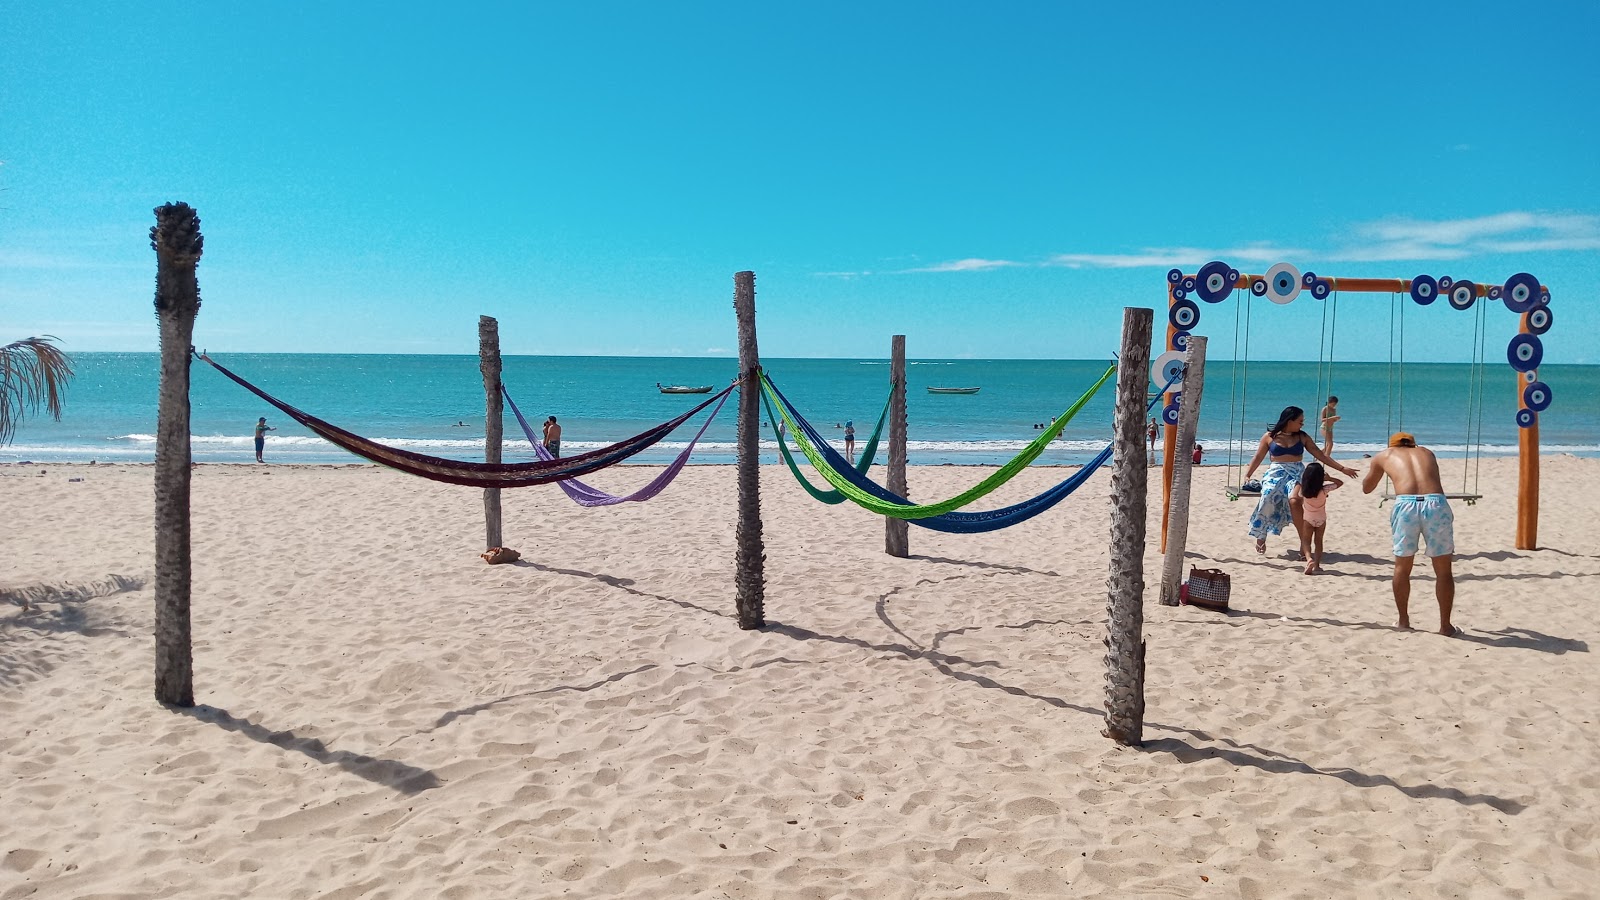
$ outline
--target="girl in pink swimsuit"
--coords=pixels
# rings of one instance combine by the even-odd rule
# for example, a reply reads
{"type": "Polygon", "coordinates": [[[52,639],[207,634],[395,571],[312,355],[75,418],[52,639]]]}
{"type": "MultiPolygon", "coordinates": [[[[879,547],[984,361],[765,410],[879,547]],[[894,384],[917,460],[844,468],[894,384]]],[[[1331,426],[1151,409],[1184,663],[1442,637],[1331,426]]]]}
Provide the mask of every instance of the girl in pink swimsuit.
{"type": "Polygon", "coordinates": [[[1302,512],[1302,527],[1301,531],[1302,555],[1306,561],[1305,574],[1314,574],[1320,571],[1327,517],[1328,493],[1342,486],[1343,482],[1327,476],[1324,467],[1319,463],[1312,462],[1306,466],[1299,483],[1294,488],[1291,495],[1291,504],[1299,504],[1302,512]]]}

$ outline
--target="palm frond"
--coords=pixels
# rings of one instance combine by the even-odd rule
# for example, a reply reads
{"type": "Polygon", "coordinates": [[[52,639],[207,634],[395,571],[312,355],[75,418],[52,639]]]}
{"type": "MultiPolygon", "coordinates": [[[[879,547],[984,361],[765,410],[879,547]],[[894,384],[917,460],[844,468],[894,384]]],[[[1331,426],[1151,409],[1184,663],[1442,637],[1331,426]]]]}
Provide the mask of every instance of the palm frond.
{"type": "Polygon", "coordinates": [[[62,414],[65,388],[73,373],[69,359],[53,342],[59,339],[48,336],[33,337],[0,346],[0,445],[8,444],[25,414],[37,411],[41,407],[58,421],[62,414]]]}

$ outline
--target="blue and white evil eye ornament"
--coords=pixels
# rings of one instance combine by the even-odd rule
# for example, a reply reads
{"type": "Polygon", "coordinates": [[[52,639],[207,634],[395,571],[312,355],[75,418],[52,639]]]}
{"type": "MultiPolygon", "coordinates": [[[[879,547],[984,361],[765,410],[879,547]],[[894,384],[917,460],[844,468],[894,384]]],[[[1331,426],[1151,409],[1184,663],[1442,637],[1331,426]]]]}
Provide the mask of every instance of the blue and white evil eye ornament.
{"type": "Polygon", "coordinates": [[[1327,280],[1318,278],[1310,285],[1309,290],[1313,298],[1319,300],[1324,300],[1329,296],[1332,290],[1330,282],[1327,280]]]}
{"type": "Polygon", "coordinates": [[[1542,382],[1535,381],[1534,383],[1525,386],[1522,396],[1524,405],[1535,412],[1543,412],[1548,408],[1553,400],[1553,394],[1549,387],[1542,382]]]}
{"type": "Polygon", "coordinates": [[[1440,293],[1449,291],[1455,282],[1451,276],[1439,276],[1436,281],[1440,293]]]}
{"type": "Polygon", "coordinates": [[[1524,408],[1518,410],[1516,414],[1516,422],[1519,427],[1524,429],[1533,427],[1537,422],[1537,414],[1531,409],[1524,408]]]}
{"type": "Polygon", "coordinates": [[[1437,299],[1439,291],[1437,282],[1432,276],[1424,275],[1419,275],[1411,280],[1409,293],[1411,298],[1420,305],[1429,305],[1437,299]]]}
{"type": "Polygon", "coordinates": [[[1172,268],[1167,274],[1167,281],[1171,284],[1180,284],[1182,280],[1183,276],[1181,269],[1177,268],[1172,268]]]}
{"type": "Polygon", "coordinates": [[[1196,291],[1201,299],[1209,303],[1221,302],[1229,296],[1234,288],[1235,280],[1228,279],[1229,267],[1221,261],[1211,261],[1202,266],[1196,276],[1196,291]]]}
{"type": "Polygon", "coordinates": [[[1542,342],[1538,336],[1531,334],[1519,334],[1514,337],[1508,346],[1507,354],[1510,365],[1519,372],[1527,372],[1537,369],[1542,359],[1542,342]]]}
{"type": "Polygon", "coordinates": [[[1187,342],[1192,333],[1189,331],[1176,331],[1171,338],[1171,349],[1175,351],[1185,351],[1187,348],[1187,342]]]}
{"type": "Polygon", "coordinates": [[[1175,329],[1191,331],[1195,328],[1199,320],[1199,308],[1192,300],[1182,299],[1172,304],[1169,308],[1169,322],[1175,329]]]}
{"type": "MultiPolygon", "coordinates": [[[[1472,306],[1477,298],[1477,285],[1469,281],[1456,281],[1451,284],[1446,294],[1449,305],[1453,308],[1459,310],[1467,310],[1472,306]]],[[[1444,289],[1442,283],[1440,289],[1444,289]]]]}
{"type": "Polygon", "coordinates": [[[1518,273],[1510,277],[1502,287],[1501,298],[1509,310],[1519,314],[1525,312],[1536,304],[1542,292],[1537,278],[1527,273],[1518,273]]]}
{"type": "Polygon", "coordinates": [[[1165,425],[1177,425],[1179,421],[1179,408],[1177,404],[1168,404],[1163,408],[1162,415],[1162,420],[1165,425]]]}
{"type": "Polygon", "coordinates": [[[1297,297],[1302,287],[1300,273],[1294,266],[1286,263],[1279,263],[1269,269],[1265,275],[1267,287],[1265,297],[1277,304],[1288,304],[1297,297]]]}
{"type": "Polygon", "coordinates": [[[1268,292],[1269,287],[1267,280],[1263,277],[1258,277],[1253,279],[1250,285],[1250,290],[1251,294],[1258,297],[1265,296],[1268,292]]]}
{"type": "Polygon", "coordinates": [[[1553,314],[1548,306],[1537,306],[1525,313],[1528,330],[1535,335],[1542,335],[1549,331],[1553,323],[1553,314]]]}
{"type": "Polygon", "coordinates": [[[1166,386],[1165,391],[1174,392],[1181,390],[1185,362],[1183,353],[1176,351],[1169,351],[1152,360],[1151,373],[1151,381],[1158,386],[1166,386]],[[1169,386],[1169,380],[1173,381],[1169,386]]]}

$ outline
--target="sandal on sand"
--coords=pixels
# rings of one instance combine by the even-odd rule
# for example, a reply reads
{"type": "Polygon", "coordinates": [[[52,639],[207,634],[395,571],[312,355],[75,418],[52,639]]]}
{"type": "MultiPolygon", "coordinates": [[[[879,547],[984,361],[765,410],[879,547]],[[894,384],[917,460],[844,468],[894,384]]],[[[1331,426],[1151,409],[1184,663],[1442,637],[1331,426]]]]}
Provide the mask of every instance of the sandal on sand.
{"type": "Polygon", "coordinates": [[[1256,552],[1259,554],[1265,554],[1266,550],[1266,543],[1264,538],[1257,538],[1255,542],[1256,552]]]}

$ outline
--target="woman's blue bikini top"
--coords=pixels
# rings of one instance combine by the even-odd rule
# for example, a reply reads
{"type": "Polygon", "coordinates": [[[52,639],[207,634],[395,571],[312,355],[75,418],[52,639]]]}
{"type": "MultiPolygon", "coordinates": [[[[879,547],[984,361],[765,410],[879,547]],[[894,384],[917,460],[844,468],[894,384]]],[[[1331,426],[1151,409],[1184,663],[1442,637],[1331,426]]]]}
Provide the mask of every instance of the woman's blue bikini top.
{"type": "Polygon", "coordinates": [[[1304,453],[1304,445],[1302,441],[1297,441],[1291,446],[1285,446],[1277,444],[1275,438],[1269,443],[1269,455],[1274,457],[1279,456],[1287,456],[1297,458],[1302,458],[1304,453]]]}

